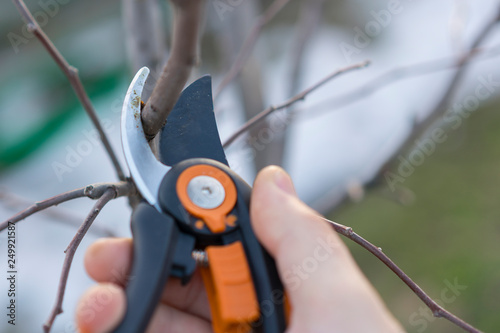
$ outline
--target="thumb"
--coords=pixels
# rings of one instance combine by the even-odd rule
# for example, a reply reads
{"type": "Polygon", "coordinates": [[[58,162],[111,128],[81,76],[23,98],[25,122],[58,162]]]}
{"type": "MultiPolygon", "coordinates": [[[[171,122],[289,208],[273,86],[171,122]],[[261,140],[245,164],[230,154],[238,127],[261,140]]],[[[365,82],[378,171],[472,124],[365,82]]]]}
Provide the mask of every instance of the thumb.
{"type": "MultiPolygon", "coordinates": [[[[289,292],[294,292],[309,294],[309,290],[305,291],[308,285],[314,286],[317,282],[321,282],[325,275],[333,272],[324,271],[324,262],[333,260],[345,266],[351,260],[350,255],[341,240],[318,214],[302,202],[296,195],[292,181],[283,169],[272,165],[262,170],[256,178],[252,194],[250,212],[253,227],[258,238],[271,255],[276,260],[278,269],[282,279],[289,292]]],[[[328,279],[331,283],[333,276],[329,275],[328,279]]]]}
{"type": "MultiPolygon", "coordinates": [[[[350,299],[348,293],[367,283],[352,259],[347,249],[338,236],[326,222],[314,211],[297,198],[290,178],[280,167],[267,167],[257,175],[252,194],[250,212],[253,227],[258,238],[275,260],[281,278],[292,306],[292,326],[295,320],[302,324],[315,326],[324,324],[325,317],[332,319],[336,312],[331,309],[346,307],[346,299],[350,299]]],[[[312,327],[308,326],[310,332],[312,327]]]]}

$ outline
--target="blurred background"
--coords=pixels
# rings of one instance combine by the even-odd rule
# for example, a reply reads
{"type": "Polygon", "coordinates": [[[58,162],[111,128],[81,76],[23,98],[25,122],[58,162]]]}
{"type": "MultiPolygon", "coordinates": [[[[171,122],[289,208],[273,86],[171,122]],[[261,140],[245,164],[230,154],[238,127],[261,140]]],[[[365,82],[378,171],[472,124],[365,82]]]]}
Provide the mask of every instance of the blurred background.
{"type": "MultiPolygon", "coordinates": [[[[498,201],[500,193],[500,98],[499,27],[493,27],[457,81],[457,65],[482,30],[500,11],[499,0],[399,0],[290,1],[263,27],[240,75],[216,96],[215,109],[223,142],[247,119],[267,106],[277,104],[314,84],[334,70],[369,59],[371,66],[339,77],[233,143],[226,151],[231,166],[251,184],[257,170],[268,164],[280,164],[291,173],[301,198],[319,211],[341,224],[352,226],[356,232],[380,247],[430,295],[458,316],[487,333],[500,331],[500,212],[498,201]],[[425,119],[436,113],[435,122],[414,145],[402,145],[425,119]],[[437,107],[454,81],[456,85],[444,106],[437,107]]],[[[0,220],[4,220],[31,203],[91,183],[115,180],[115,173],[69,83],[39,42],[30,34],[12,2],[5,2],[0,9],[0,154],[0,220]]],[[[122,101],[134,72],[144,64],[157,71],[168,57],[172,17],[167,1],[146,1],[151,20],[128,14],[134,1],[105,1],[29,0],[26,4],[69,63],[78,68],[84,85],[122,162],[119,123],[122,101]],[[134,48],[134,19],[153,30],[143,49],[134,48]]],[[[18,294],[16,327],[0,322],[0,332],[39,332],[53,305],[65,249],[94,202],[83,198],[31,217],[17,225],[18,294]]],[[[190,81],[204,74],[212,74],[215,93],[259,17],[273,2],[208,0],[200,50],[200,62],[190,81]]],[[[432,318],[422,302],[389,270],[368,252],[346,240],[359,264],[408,332],[459,332],[458,328],[443,320],[432,318]]],[[[92,282],[83,270],[83,250],[104,235],[129,236],[129,209],[125,199],[117,199],[104,208],[77,252],[69,278],[63,313],[57,318],[52,332],[75,332],[73,313],[79,296],[92,282]]],[[[7,255],[6,233],[0,233],[0,269],[6,273],[7,255]]],[[[7,304],[7,281],[0,278],[0,304],[7,304]]]]}

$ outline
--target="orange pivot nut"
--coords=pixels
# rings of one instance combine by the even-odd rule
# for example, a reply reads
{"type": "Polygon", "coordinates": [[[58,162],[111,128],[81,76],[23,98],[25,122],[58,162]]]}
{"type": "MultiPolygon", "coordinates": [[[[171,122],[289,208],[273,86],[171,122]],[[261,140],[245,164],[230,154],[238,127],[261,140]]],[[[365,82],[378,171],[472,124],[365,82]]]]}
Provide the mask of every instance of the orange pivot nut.
{"type": "Polygon", "coordinates": [[[223,246],[210,246],[206,248],[209,263],[209,267],[200,269],[207,293],[209,302],[211,306],[213,329],[215,333],[245,333],[251,331],[251,323],[256,321],[259,317],[259,308],[253,282],[242,244],[238,241],[229,245],[223,246]]]}
{"type": "Polygon", "coordinates": [[[181,173],[177,181],[176,188],[178,196],[182,204],[186,209],[190,213],[194,216],[203,220],[211,232],[215,233],[225,231],[226,227],[226,216],[233,208],[237,199],[237,193],[236,188],[231,178],[223,171],[213,166],[200,164],[188,168],[181,173]],[[216,206],[207,208],[194,202],[188,191],[189,185],[197,178],[204,178],[210,179],[221,187],[219,195],[221,202],[217,202],[216,206]]]}

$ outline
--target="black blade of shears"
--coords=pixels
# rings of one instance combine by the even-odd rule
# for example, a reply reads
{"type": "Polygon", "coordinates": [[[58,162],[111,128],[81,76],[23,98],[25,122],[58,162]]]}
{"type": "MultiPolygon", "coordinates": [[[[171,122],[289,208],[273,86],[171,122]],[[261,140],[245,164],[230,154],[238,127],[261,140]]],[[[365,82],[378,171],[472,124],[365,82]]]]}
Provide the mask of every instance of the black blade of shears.
{"type": "Polygon", "coordinates": [[[192,158],[207,158],[215,160],[228,165],[224,151],[221,143],[213,110],[213,106],[211,80],[211,76],[204,76],[199,79],[187,87],[182,93],[173,109],[169,115],[166,123],[160,133],[159,147],[158,151],[159,155],[159,160],[164,164],[172,166],[184,160],[192,158]]]}

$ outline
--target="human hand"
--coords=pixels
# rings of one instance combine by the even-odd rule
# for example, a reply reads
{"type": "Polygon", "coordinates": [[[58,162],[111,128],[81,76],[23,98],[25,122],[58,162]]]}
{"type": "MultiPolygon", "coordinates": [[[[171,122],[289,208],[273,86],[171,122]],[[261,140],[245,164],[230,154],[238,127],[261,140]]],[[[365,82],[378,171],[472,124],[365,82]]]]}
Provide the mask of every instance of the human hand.
{"type": "MultiPolygon", "coordinates": [[[[346,247],[330,226],[315,212],[298,199],[289,176],[279,167],[268,167],[259,174],[253,188],[250,212],[253,227],[257,237],[275,260],[292,308],[288,333],[320,332],[380,332],[387,333],[404,331],[387,310],[377,293],[358,268],[346,247]]],[[[123,288],[132,262],[132,239],[100,239],[87,250],[85,264],[88,274],[100,284],[90,288],[83,296],[76,311],[76,321],[81,333],[95,333],[108,332],[118,325],[125,312],[126,300],[123,288]]],[[[173,332],[211,332],[210,311],[201,276],[197,272],[186,286],[181,286],[180,281],[173,278],[169,280],[162,294],[161,301],[155,312],[148,328],[148,333],[173,332]]]]}

